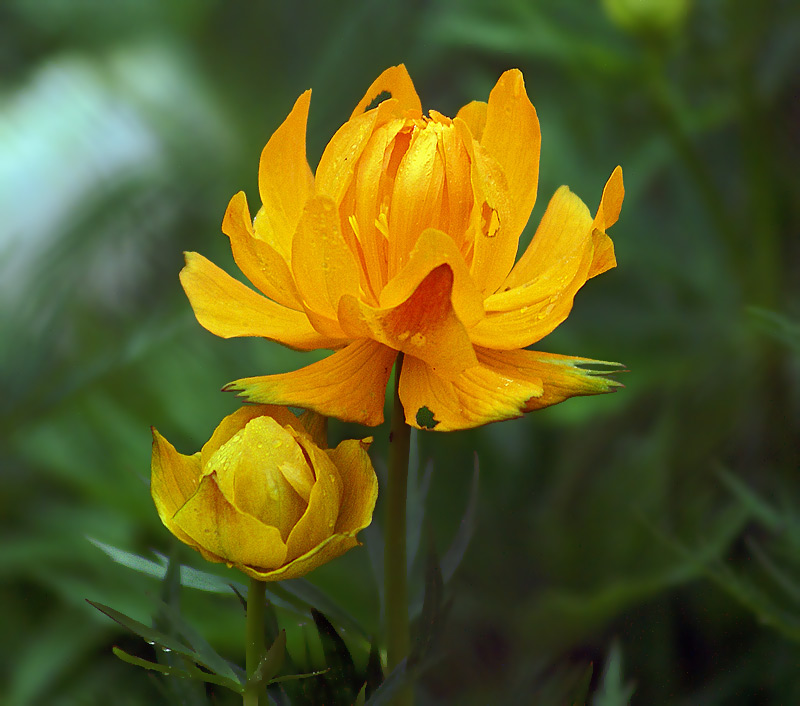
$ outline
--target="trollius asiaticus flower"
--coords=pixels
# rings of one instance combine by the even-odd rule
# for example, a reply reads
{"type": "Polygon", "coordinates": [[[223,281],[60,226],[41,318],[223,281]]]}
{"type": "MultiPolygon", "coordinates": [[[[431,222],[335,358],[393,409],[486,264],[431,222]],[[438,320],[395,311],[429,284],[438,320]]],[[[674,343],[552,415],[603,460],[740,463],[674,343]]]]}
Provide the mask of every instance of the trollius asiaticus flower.
{"type": "Polygon", "coordinates": [[[586,369],[587,359],[525,350],[555,329],[568,316],[577,290],[589,279],[615,266],[614,248],[606,231],[618,218],[624,194],[621,171],[617,166],[606,184],[595,216],[566,186],[556,190],[528,248],[517,261],[518,240],[531,214],[537,192],[540,140],[539,123],[518,69],[505,72],[485,102],[471,102],[451,119],[431,109],[425,116],[411,79],[402,65],[382,73],[327,145],[314,175],[307,163],[305,137],[311,92],[304,93],[264,148],[259,165],[260,208],[253,220],[244,193],[233,196],[222,223],[238,266],[260,293],[242,284],[197,253],[188,253],[181,280],[201,325],[221,337],[259,336],[299,350],[332,349],[334,354],[297,371],[238,380],[227,386],[253,402],[298,405],[326,415],[370,425],[382,423],[386,384],[398,351],[405,355],[398,389],[408,424],[441,430],[463,429],[513,417],[576,396],[612,391],[618,383],[586,369]],[[391,96],[369,109],[371,102],[384,94],[391,96]]]}

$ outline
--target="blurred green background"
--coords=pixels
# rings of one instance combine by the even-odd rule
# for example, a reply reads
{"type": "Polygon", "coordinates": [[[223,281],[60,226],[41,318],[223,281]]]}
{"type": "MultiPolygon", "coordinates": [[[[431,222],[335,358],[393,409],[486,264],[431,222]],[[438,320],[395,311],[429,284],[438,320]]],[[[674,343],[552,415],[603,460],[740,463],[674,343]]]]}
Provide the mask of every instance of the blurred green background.
{"type": "MultiPolygon", "coordinates": [[[[643,704],[800,704],[800,238],[800,73],[800,5],[789,0],[607,0],[427,0],[267,2],[263,0],[6,0],[0,6],[0,440],[0,695],[9,706],[168,703],[149,675],[114,658],[112,644],[136,651],[139,642],[83,601],[95,599],[148,622],[159,583],[112,561],[86,537],[149,556],[172,547],[148,497],[151,423],[185,453],[195,452],[237,401],[218,388],[239,376],[291,370],[313,359],[260,340],[221,341],[199,327],[177,281],[184,249],[198,250],[233,273],[232,259],[219,225],[230,195],[243,188],[254,203],[259,151],[302,91],[313,87],[308,158],[314,166],[326,142],[376,75],[389,65],[406,62],[425,106],[452,115],[467,101],[484,98],[505,68],[520,67],[543,128],[541,176],[534,226],[554,189],[565,182],[595,210],[606,177],[620,163],[628,191],[619,223],[612,229],[619,267],[585,285],[568,320],[537,349],[625,362],[624,390],[615,395],[584,399],[470,432],[419,437],[421,458],[435,460],[427,512],[442,548],[454,535],[467,500],[474,450],[482,462],[477,524],[466,558],[448,587],[455,599],[437,661],[419,689],[420,704],[562,704],[590,661],[594,665],[591,704],[643,704]]],[[[309,576],[374,632],[378,607],[367,551],[362,548],[309,576]]],[[[236,598],[185,590],[184,613],[225,656],[242,661],[243,618],[236,598]]],[[[334,438],[363,435],[363,428],[333,425],[334,438]]],[[[386,426],[375,429],[377,455],[386,447],[386,426]]],[[[187,550],[182,560],[209,569],[187,550]]]]}

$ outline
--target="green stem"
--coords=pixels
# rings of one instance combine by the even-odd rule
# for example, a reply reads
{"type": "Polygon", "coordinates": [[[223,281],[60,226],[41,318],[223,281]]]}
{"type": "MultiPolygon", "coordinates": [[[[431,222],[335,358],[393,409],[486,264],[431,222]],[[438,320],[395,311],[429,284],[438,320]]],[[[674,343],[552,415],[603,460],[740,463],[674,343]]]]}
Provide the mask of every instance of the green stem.
{"type": "Polygon", "coordinates": [[[248,682],[243,695],[243,706],[259,706],[267,702],[260,697],[264,694],[263,685],[258,682],[251,683],[256,671],[266,652],[264,628],[264,617],[266,598],[266,583],[250,577],[247,598],[246,633],[246,670],[248,682]]]}
{"type": "MultiPolygon", "coordinates": [[[[407,482],[410,442],[410,428],[405,422],[405,415],[398,391],[403,358],[402,352],[398,357],[395,369],[395,379],[394,398],[391,423],[385,527],[384,575],[387,641],[387,665],[390,672],[409,654],[410,638],[407,592],[406,521],[407,482]]],[[[396,706],[405,706],[413,703],[413,695],[410,687],[401,692],[395,700],[396,706]]]]}

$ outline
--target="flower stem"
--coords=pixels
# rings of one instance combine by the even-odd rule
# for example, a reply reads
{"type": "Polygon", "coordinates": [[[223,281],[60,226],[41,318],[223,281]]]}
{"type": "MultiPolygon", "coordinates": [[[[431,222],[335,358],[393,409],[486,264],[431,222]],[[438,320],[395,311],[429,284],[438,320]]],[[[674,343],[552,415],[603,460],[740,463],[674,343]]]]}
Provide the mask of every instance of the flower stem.
{"type": "Polygon", "coordinates": [[[267,702],[261,698],[264,693],[263,685],[258,682],[251,683],[258,667],[266,652],[264,628],[264,620],[266,589],[266,583],[250,577],[247,598],[246,631],[246,670],[248,682],[243,695],[243,706],[259,706],[267,702]]]}
{"type": "MultiPolygon", "coordinates": [[[[384,578],[387,642],[387,665],[390,672],[409,654],[410,641],[407,590],[406,527],[407,482],[410,442],[410,428],[405,422],[405,415],[399,396],[399,383],[404,354],[400,353],[395,366],[395,380],[388,467],[388,481],[385,524],[384,578]]],[[[402,690],[394,702],[398,706],[405,706],[413,703],[412,689],[408,687],[402,690]]]]}

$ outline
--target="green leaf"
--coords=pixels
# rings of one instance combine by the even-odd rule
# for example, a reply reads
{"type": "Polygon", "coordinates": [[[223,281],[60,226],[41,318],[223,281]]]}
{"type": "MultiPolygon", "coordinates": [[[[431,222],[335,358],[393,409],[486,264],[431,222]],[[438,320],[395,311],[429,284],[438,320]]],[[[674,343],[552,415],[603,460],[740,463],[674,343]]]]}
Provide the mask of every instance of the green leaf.
{"type": "Polygon", "coordinates": [[[411,681],[413,671],[408,667],[408,658],[402,660],[368,699],[365,706],[388,706],[399,690],[411,681]]]}
{"type": "Polygon", "coordinates": [[[240,685],[244,683],[243,675],[238,674],[229,662],[220,656],[202,636],[189,624],[181,617],[180,613],[170,606],[162,602],[160,606],[161,612],[174,630],[190,644],[195,653],[199,658],[199,662],[215,673],[240,685]]]}
{"type": "Polygon", "coordinates": [[[574,694],[571,699],[571,706],[585,706],[587,699],[593,673],[593,664],[589,663],[582,675],[581,675],[575,688],[574,694]]]}
{"type": "Polygon", "coordinates": [[[782,515],[757,495],[743,482],[720,465],[716,470],[718,476],[726,487],[742,504],[756,518],[771,530],[778,531],[784,523],[782,515]]]}
{"type": "Polygon", "coordinates": [[[257,668],[254,675],[253,681],[257,683],[270,683],[283,666],[286,656],[286,631],[282,629],[262,659],[257,668]]]}
{"type": "Polygon", "coordinates": [[[105,605],[91,601],[86,601],[91,605],[118,623],[141,637],[150,644],[157,645],[163,649],[181,655],[189,660],[217,673],[220,683],[234,691],[241,693],[242,689],[242,683],[227,663],[214,653],[210,656],[207,651],[203,656],[193,649],[185,646],[179,641],[160,632],[105,605]]]}
{"type": "Polygon", "coordinates": [[[476,452],[474,458],[474,468],[467,505],[458,530],[451,545],[445,553],[441,561],[442,575],[445,583],[449,582],[463,558],[469,545],[474,532],[477,509],[480,470],[478,457],[476,452]]]}
{"type": "Polygon", "coordinates": [[[354,697],[361,682],[357,679],[355,667],[352,656],[346,644],[327,618],[319,611],[312,609],[312,614],[321,642],[326,664],[330,671],[327,679],[330,683],[335,694],[348,692],[350,698],[354,697]]]}
{"type": "Polygon", "coordinates": [[[624,683],[622,664],[622,651],[618,640],[613,640],[602,675],[600,683],[592,701],[592,706],[627,706],[635,689],[633,685],[624,683]]]}
{"type": "Polygon", "coordinates": [[[444,612],[443,607],[443,599],[444,583],[433,539],[429,532],[428,550],[426,560],[425,586],[423,602],[416,642],[409,658],[409,665],[416,665],[428,655],[441,632],[444,612]]]}

